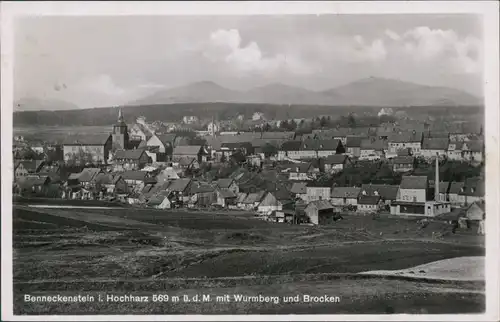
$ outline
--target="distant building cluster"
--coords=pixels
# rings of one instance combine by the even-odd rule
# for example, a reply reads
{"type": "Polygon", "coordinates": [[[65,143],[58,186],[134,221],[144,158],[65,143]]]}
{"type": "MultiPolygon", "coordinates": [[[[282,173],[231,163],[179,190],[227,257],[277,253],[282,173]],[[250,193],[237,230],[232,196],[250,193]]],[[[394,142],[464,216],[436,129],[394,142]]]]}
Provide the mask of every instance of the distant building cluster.
{"type": "MultiPolygon", "coordinates": [[[[222,131],[220,123],[212,120],[204,131],[196,132],[168,126],[160,122],[147,123],[145,117],[139,117],[130,127],[120,109],[117,120],[109,134],[67,136],[60,145],[44,145],[31,144],[20,137],[15,138],[13,155],[15,161],[13,191],[18,195],[73,199],[117,200],[140,207],[169,208],[227,208],[253,211],[266,219],[281,222],[320,224],[327,222],[327,218],[344,211],[359,213],[385,213],[395,215],[433,217],[448,213],[454,208],[466,207],[477,214],[484,210],[484,177],[479,175],[460,181],[444,181],[440,179],[440,167],[447,162],[459,162],[471,169],[483,167],[485,150],[481,127],[462,124],[443,129],[412,121],[383,124],[377,127],[361,127],[318,129],[308,133],[299,133],[292,131],[222,131]],[[361,178],[370,167],[375,168],[377,174],[372,178],[361,178]],[[433,174],[422,174],[423,169],[435,169],[433,174]]],[[[182,121],[185,125],[200,121],[194,116],[185,116],[182,121]]],[[[378,115],[392,115],[392,109],[382,109],[378,115]]],[[[251,117],[253,121],[263,120],[263,115],[256,113],[251,117]]]]}

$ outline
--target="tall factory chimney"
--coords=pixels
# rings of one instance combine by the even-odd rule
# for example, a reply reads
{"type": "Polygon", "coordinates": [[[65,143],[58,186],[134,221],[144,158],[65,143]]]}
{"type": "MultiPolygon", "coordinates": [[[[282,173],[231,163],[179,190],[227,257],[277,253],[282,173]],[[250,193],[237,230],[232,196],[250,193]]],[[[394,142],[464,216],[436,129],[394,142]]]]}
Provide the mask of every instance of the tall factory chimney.
{"type": "Polygon", "coordinates": [[[435,196],[434,201],[439,201],[439,162],[439,153],[436,153],[435,170],[435,185],[434,183],[435,189],[435,196]]]}

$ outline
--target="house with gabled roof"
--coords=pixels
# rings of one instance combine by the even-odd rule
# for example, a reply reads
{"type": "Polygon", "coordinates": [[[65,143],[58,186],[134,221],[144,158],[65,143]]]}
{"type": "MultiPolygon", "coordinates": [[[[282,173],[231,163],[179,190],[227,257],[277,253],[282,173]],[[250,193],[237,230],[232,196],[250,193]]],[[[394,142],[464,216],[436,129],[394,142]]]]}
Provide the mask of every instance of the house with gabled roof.
{"type": "Polygon", "coordinates": [[[237,194],[232,191],[228,189],[224,189],[218,188],[214,191],[216,192],[217,200],[217,204],[225,208],[231,206],[236,205],[237,195],[237,194]]]}
{"type": "Polygon", "coordinates": [[[352,162],[348,156],[344,154],[334,154],[336,155],[331,155],[325,158],[324,161],[324,171],[330,173],[337,173],[342,171],[347,167],[352,165],[352,162]]]}
{"type": "Polygon", "coordinates": [[[464,185],[458,195],[459,197],[459,201],[462,206],[467,206],[474,202],[479,202],[485,200],[485,182],[483,178],[477,177],[472,178],[466,178],[464,185]]]}
{"type": "Polygon", "coordinates": [[[272,191],[267,191],[264,197],[258,206],[258,211],[261,213],[267,213],[273,211],[279,211],[283,210],[283,207],[288,204],[293,203],[293,197],[291,193],[282,186],[276,185],[276,188],[272,191]]]}
{"type": "Polygon", "coordinates": [[[301,151],[302,142],[297,140],[294,141],[286,141],[281,144],[279,149],[278,150],[278,160],[284,160],[286,156],[287,157],[293,159],[299,159],[301,158],[300,149],[301,151]]]}
{"type": "Polygon", "coordinates": [[[206,161],[208,153],[203,146],[199,145],[180,145],[174,147],[172,161],[176,162],[181,159],[186,158],[195,158],[199,163],[204,162],[206,161]]]}
{"type": "Polygon", "coordinates": [[[170,192],[166,191],[160,191],[151,197],[147,202],[147,206],[152,208],[159,209],[170,209],[171,207],[171,203],[169,198],[170,192]]]}
{"type": "Polygon", "coordinates": [[[466,212],[466,218],[470,221],[477,221],[477,222],[485,220],[485,215],[486,211],[485,204],[483,201],[476,201],[472,203],[471,203],[467,209],[466,212]]]}
{"type": "Polygon", "coordinates": [[[50,183],[50,178],[47,176],[33,175],[29,175],[18,179],[17,183],[18,191],[21,196],[44,196],[47,190],[50,183]]]}
{"type": "Polygon", "coordinates": [[[361,144],[362,140],[367,138],[364,136],[347,136],[345,145],[346,147],[346,154],[350,156],[350,157],[359,158],[361,154],[361,144]]]}
{"type": "Polygon", "coordinates": [[[390,154],[397,154],[398,149],[407,148],[411,148],[413,155],[417,156],[421,154],[422,143],[423,137],[423,133],[416,131],[409,132],[405,132],[395,133],[391,134],[388,138],[388,149],[390,154]]]}
{"type": "Polygon", "coordinates": [[[462,156],[465,161],[468,161],[472,162],[479,163],[483,162],[484,158],[484,153],[485,149],[484,145],[484,141],[480,140],[468,140],[470,141],[465,141],[462,146],[462,156]]]}
{"type": "Polygon", "coordinates": [[[131,171],[126,171],[121,174],[122,178],[126,182],[128,187],[132,189],[134,189],[139,186],[144,186],[144,185],[146,181],[149,176],[147,172],[143,171],[133,170],[129,170],[131,171]]]}
{"type": "Polygon", "coordinates": [[[319,172],[319,169],[315,168],[312,163],[313,162],[309,162],[305,163],[301,163],[295,164],[289,166],[289,180],[305,181],[314,180],[319,172]]]}
{"type": "Polygon", "coordinates": [[[356,210],[357,212],[366,213],[377,212],[381,210],[383,203],[383,202],[380,196],[370,196],[362,195],[358,198],[358,202],[356,210]]]}
{"type": "Polygon", "coordinates": [[[400,185],[371,184],[363,184],[361,187],[360,195],[371,196],[381,196],[383,202],[387,205],[389,205],[393,202],[399,199],[399,193],[400,185]]]}
{"type": "Polygon", "coordinates": [[[387,141],[378,139],[373,137],[366,139],[362,139],[360,146],[360,155],[359,160],[366,160],[373,161],[383,159],[386,157],[386,152],[388,144],[387,141]]]}
{"type": "Polygon", "coordinates": [[[158,149],[156,156],[157,161],[162,162],[171,160],[175,141],[177,136],[175,133],[168,133],[164,134],[153,134],[146,142],[146,146],[151,147],[157,147],[158,149]]]}
{"type": "Polygon", "coordinates": [[[428,200],[427,194],[429,187],[429,179],[425,176],[403,176],[400,186],[399,199],[392,203],[390,207],[391,214],[396,215],[419,216],[433,217],[439,215],[447,213],[451,211],[451,205],[449,202],[436,200],[428,200]]]}
{"type": "Polygon", "coordinates": [[[439,184],[438,188],[439,190],[439,201],[449,201],[449,191],[451,183],[452,182],[447,182],[441,181],[439,184]]]}
{"type": "Polygon", "coordinates": [[[128,192],[128,188],[127,184],[123,178],[120,174],[104,173],[97,174],[95,179],[95,183],[97,187],[101,187],[107,194],[123,194],[128,192]]]}
{"type": "Polygon", "coordinates": [[[328,185],[322,185],[312,182],[308,182],[306,185],[306,201],[311,202],[311,201],[320,200],[329,200],[331,196],[331,187],[328,185]]]}
{"type": "Polygon", "coordinates": [[[177,179],[172,181],[168,187],[167,190],[172,192],[173,196],[175,197],[176,201],[184,203],[188,202],[189,199],[191,195],[191,185],[193,184],[193,180],[188,178],[183,178],[181,179],[177,179]]]}
{"type": "Polygon", "coordinates": [[[257,208],[262,200],[266,196],[267,192],[263,190],[256,192],[249,192],[246,197],[241,203],[242,204],[242,208],[246,210],[253,210],[257,208]]]}
{"type": "Polygon", "coordinates": [[[404,201],[419,202],[424,202],[427,200],[428,180],[427,176],[403,176],[401,182],[399,191],[400,195],[398,200],[404,201]]]}
{"type": "Polygon", "coordinates": [[[356,206],[358,203],[358,198],[361,192],[361,188],[357,187],[339,187],[333,186],[330,199],[332,205],[342,206],[346,206],[351,205],[356,206]]]}
{"type": "Polygon", "coordinates": [[[448,194],[448,200],[452,205],[453,206],[458,206],[462,203],[462,199],[460,195],[459,195],[462,191],[464,187],[465,182],[451,182],[449,187],[448,194]]]}
{"type": "Polygon", "coordinates": [[[412,156],[397,156],[393,158],[392,157],[391,163],[392,161],[392,167],[394,172],[409,172],[414,170],[415,158],[412,156]]]}
{"type": "Polygon", "coordinates": [[[327,200],[317,200],[309,203],[304,210],[306,215],[309,219],[310,223],[317,225],[323,224],[331,218],[334,214],[334,208],[332,204],[327,200]]]}
{"type": "Polygon", "coordinates": [[[307,186],[306,182],[294,182],[291,187],[290,192],[294,195],[296,199],[307,200],[307,186]]]}
{"type": "Polygon", "coordinates": [[[28,176],[28,175],[37,173],[44,166],[45,162],[42,160],[24,160],[20,161],[15,161],[14,164],[14,180],[16,180],[22,177],[28,176]]]}
{"type": "Polygon", "coordinates": [[[145,165],[149,163],[150,159],[144,149],[136,149],[132,150],[117,150],[114,155],[113,160],[115,171],[121,171],[138,170],[142,169],[145,165]]]}
{"type": "Polygon", "coordinates": [[[424,137],[423,139],[421,152],[421,156],[427,159],[434,159],[438,155],[441,159],[447,156],[448,147],[450,142],[448,138],[428,138],[424,137]]]}
{"type": "Polygon", "coordinates": [[[239,187],[235,180],[231,178],[224,178],[222,179],[218,179],[215,183],[216,186],[220,189],[227,189],[231,191],[235,194],[238,194],[239,192],[239,187]]]}

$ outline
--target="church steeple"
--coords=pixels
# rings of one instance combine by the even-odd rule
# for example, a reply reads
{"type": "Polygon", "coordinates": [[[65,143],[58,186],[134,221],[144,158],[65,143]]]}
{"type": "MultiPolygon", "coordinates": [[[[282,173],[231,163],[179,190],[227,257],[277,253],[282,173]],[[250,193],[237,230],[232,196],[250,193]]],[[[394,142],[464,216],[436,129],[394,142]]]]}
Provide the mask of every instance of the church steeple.
{"type": "Polygon", "coordinates": [[[122,149],[127,149],[129,145],[129,141],[128,130],[127,125],[124,120],[122,110],[120,106],[118,116],[118,122],[113,127],[112,140],[112,144],[113,150],[122,149]]]}
{"type": "Polygon", "coordinates": [[[119,107],[118,123],[124,123],[124,120],[121,107],[119,107]]]}

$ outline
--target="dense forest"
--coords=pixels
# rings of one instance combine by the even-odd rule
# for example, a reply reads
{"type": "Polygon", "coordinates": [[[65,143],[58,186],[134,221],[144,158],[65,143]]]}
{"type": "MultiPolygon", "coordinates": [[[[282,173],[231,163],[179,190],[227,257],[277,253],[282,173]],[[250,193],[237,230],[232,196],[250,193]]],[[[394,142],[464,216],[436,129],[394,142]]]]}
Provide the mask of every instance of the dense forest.
{"type": "MultiPolygon", "coordinates": [[[[126,106],[122,108],[126,122],[134,122],[138,116],[144,116],[148,120],[152,121],[156,120],[166,122],[180,122],[183,116],[190,115],[195,115],[202,119],[210,119],[215,116],[220,120],[228,120],[233,119],[242,114],[246,119],[250,119],[255,112],[262,112],[267,119],[280,120],[298,118],[310,118],[314,116],[329,115],[335,117],[346,115],[353,112],[359,115],[375,115],[382,107],[368,106],[328,106],[249,104],[227,103],[187,103],[185,104],[126,106]]],[[[103,107],[101,108],[56,111],[31,111],[15,112],[13,118],[14,126],[21,126],[44,125],[50,126],[65,125],[73,125],[96,126],[113,124],[117,117],[117,107],[103,107]]],[[[428,115],[439,118],[451,115],[476,116],[483,113],[483,108],[479,106],[451,106],[447,107],[437,106],[420,106],[416,107],[405,107],[393,108],[394,112],[403,111],[409,115],[428,115]]]]}

